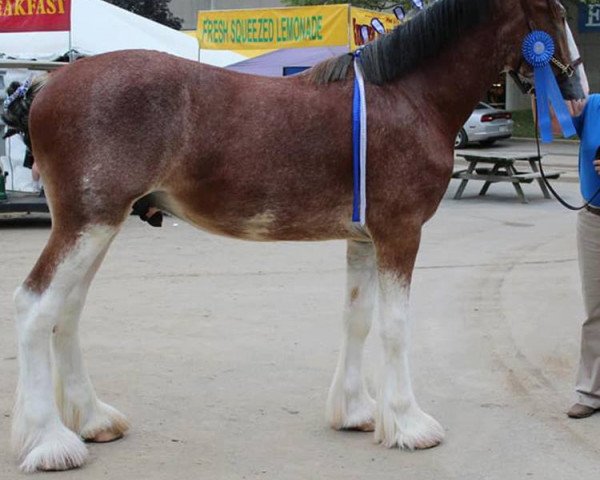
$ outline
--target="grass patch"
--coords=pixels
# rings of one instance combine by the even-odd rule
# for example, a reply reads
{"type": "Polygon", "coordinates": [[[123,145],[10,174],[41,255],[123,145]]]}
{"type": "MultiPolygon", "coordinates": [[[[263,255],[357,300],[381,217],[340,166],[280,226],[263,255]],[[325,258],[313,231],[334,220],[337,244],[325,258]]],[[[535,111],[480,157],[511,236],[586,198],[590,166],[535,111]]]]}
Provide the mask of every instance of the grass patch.
{"type": "MultiPolygon", "coordinates": [[[[530,110],[522,110],[518,111],[512,112],[512,117],[514,122],[513,129],[513,137],[530,138],[535,138],[535,129],[533,117],[533,112],[530,110]]],[[[563,139],[562,135],[554,135],[554,139],[563,139]]],[[[578,140],[577,135],[569,138],[571,140],[578,140]]]]}
{"type": "Polygon", "coordinates": [[[531,110],[522,110],[518,111],[512,112],[512,117],[514,122],[513,129],[513,137],[534,138],[535,136],[535,130],[533,118],[533,114],[531,110]]]}

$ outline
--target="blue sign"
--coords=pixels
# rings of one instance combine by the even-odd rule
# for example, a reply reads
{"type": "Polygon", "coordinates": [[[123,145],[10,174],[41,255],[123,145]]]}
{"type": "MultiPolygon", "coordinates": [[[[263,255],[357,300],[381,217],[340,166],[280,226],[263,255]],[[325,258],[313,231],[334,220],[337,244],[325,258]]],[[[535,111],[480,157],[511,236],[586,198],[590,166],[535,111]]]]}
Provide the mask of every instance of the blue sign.
{"type": "Polygon", "coordinates": [[[579,15],[578,24],[579,32],[600,32],[600,3],[596,4],[587,4],[579,3],[579,15]]]}
{"type": "Polygon", "coordinates": [[[295,75],[304,71],[305,70],[309,69],[311,67],[305,66],[291,66],[287,67],[283,67],[283,76],[288,76],[295,75]]]}

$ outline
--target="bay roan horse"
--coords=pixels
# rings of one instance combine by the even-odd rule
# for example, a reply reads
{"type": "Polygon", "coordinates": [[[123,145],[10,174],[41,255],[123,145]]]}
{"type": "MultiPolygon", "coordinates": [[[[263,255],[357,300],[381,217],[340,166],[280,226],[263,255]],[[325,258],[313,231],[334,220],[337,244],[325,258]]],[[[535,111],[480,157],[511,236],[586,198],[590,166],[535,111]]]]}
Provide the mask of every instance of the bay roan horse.
{"type": "MultiPolygon", "coordinates": [[[[375,430],[375,440],[387,447],[417,449],[436,446],[445,435],[442,426],[419,407],[412,390],[408,364],[409,288],[423,224],[433,215],[447,187],[453,168],[454,136],[500,71],[511,69],[531,78],[531,71],[522,60],[520,44],[531,28],[547,31],[555,40],[557,60],[569,64],[564,8],[555,0],[441,0],[409,22],[363,49],[361,64],[367,81],[368,127],[367,220],[363,230],[350,221],[353,201],[351,110],[354,76],[350,54],[329,60],[301,75],[284,79],[244,75],[151,51],[122,51],[80,60],[36,81],[26,97],[15,103],[29,110],[29,132],[35,159],[42,176],[53,219],[51,235],[36,265],[15,295],[20,370],[13,422],[13,444],[24,471],[68,469],[82,465],[88,452],[82,440],[104,442],[120,437],[129,426],[123,414],[98,399],[82,361],[78,337],[78,322],[88,288],[108,248],[138,198],[149,196],[150,203],[207,231],[243,239],[265,241],[346,239],[348,276],[342,347],[327,403],[328,420],[335,429],[375,430]],[[385,358],[377,401],[369,396],[361,374],[362,351],[376,301],[385,358]]],[[[564,98],[577,98],[580,93],[576,74],[562,83],[564,98]]]]}

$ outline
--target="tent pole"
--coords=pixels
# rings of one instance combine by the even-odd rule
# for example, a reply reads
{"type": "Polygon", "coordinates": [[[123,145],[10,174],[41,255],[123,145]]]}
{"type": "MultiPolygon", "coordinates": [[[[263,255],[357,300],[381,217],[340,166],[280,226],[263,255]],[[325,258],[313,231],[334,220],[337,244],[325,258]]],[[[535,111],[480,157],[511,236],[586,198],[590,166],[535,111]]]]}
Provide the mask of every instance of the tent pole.
{"type": "Polygon", "coordinates": [[[73,5],[71,5],[71,8],[69,14],[71,17],[69,20],[69,41],[68,60],[71,64],[74,60],[73,46],[72,35],[73,24],[72,21],[72,15],[73,5]]]}
{"type": "Polygon", "coordinates": [[[73,56],[74,58],[72,47],[72,32],[70,28],[69,31],[69,44],[68,59],[69,63],[72,63],[73,61],[73,56]]]}
{"type": "Polygon", "coordinates": [[[353,33],[352,16],[352,8],[351,4],[348,4],[347,23],[348,26],[347,31],[348,38],[347,39],[349,52],[352,52],[352,37],[353,33]]]}

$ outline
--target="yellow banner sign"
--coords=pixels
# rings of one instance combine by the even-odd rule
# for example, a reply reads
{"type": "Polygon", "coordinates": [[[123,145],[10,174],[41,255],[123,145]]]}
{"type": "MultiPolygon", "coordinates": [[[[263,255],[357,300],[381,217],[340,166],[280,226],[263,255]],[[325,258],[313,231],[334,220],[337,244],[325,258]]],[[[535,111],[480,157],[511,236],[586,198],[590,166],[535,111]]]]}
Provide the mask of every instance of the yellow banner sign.
{"type": "Polygon", "coordinates": [[[201,48],[223,50],[260,49],[273,49],[330,46],[341,46],[349,44],[348,14],[348,5],[326,5],[310,7],[213,11],[199,11],[197,36],[201,48]]]}
{"type": "Polygon", "coordinates": [[[394,14],[379,12],[359,8],[351,7],[351,49],[353,50],[373,40],[384,33],[388,33],[401,23],[394,14]]]}

